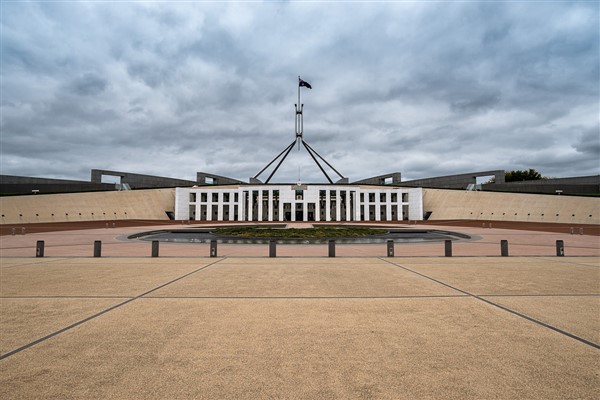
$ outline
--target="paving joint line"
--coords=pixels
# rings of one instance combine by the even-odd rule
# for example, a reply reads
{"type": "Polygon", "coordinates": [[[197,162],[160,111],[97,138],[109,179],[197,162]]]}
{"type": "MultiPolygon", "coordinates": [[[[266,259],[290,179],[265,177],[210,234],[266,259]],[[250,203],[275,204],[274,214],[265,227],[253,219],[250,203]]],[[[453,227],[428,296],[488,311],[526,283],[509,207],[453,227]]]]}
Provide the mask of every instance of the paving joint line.
{"type": "Polygon", "coordinates": [[[341,300],[346,299],[402,299],[421,298],[425,299],[434,298],[466,298],[470,296],[463,294],[457,295],[421,295],[387,296],[144,296],[143,299],[217,299],[215,300],[224,299],[230,299],[234,300],[238,299],[277,300],[281,299],[284,300],[301,300],[305,299],[310,300],[316,299],[316,300],[339,299],[341,300]]]}
{"type": "Polygon", "coordinates": [[[163,284],[127,300],[117,304],[81,320],[67,326],[59,330],[38,339],[11,351],[0,355],[0,360],[4,359],[27,349],[67,331],[105,314],[113,310],[136,300],[146,295],[189,276],[193,274],[201,271],[224,260],[224,258],[215,261],[163,284]]]}
{"type": "Polygon", "coordinates": [[[570,261],[561,260],[557,259],[559,257],[539,257],[544,259],[544,261],[548,261],[562,265],[566,264],[580,267],[584,267],[600,269],[600,265],[594,265],[578,263],[570,261]]]}
{"type": "Polygon", "coordinates": [[[580,293],[570,294],[554,294],[550,293],[548,294],[479,294],[476,296],[487,297],[600,297],[600,293],[592,294],[594,293],[584,293],[578,294],[580,293]]]}
{"type": "Polygon", "coordinates": [[[413,273],[437,283],[470,296],[478,300],[525,319],[536,324],[549,329],[578,341],[589,346],[600,350],[600,344],[588,340],[551,325],[509,308],[493,302],[490,300],[455,287],[439,280],[401,265],[395,263],[380,257],[379,259],[385,262],[405,270],[413,273]]]}
{"type": "MultiPolygon", "coordinates": [[[[46,258],[46,256],[44,260],[34,261],[22,264],[7,266],[1,266],[0,264],[0,271],[5,270],[3,269],[8,269],[26,266],[47,264],[51,263],[65,259],[65,257],[51,258],[46,258]]],[[[3,257],[6,258],[13,258],[11,257],[3,257]]],[[[0,259],[2,258],[1,256],[0,259]]]]}
{"type": "Polygon", "coordinates": [[[80,295],[39,295],[21,296],[15,295],[17,296],[0,296],[0,299],[131,299],[136,296],[114,296],[104,295],[106,296],[100,295],[96,296],[88,295],[90,296],[80,295]]]}

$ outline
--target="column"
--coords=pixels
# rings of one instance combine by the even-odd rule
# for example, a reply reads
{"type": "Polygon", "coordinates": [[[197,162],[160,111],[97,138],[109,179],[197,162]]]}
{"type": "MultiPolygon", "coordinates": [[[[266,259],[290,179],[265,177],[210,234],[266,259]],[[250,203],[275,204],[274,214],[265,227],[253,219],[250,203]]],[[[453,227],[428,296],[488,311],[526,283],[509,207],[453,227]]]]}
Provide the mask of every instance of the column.
{"type": "Polygon", "coordinates": [[[330,216],[331,206],[330,191],[328,188],[326,191],[326,199],[325,204],[326,210],[325,221],[331,221],[331,214],[330,216]]]}
{"type": "Polygon", "coordinates": [[[239,190],[241,191],[238,191],[238,221],[244,221],[246,209],[245,204],[246,206],[246,203],[244,199],[244,191],[239,190]]]}
{"type": "Polygon", "coordinates": [[[217,220],[219,221],[223,221],[224,219],[224,195],[222,192],[218,192],[217,212],[217,220]]]}
{"type": "Polygon", "coordinates": [[[345,191],[346,197],[346,221],[350,221],[351,219],[350,200],[350,198],[351,192],[348,190],[345,191]]]}
{"type": "Polygon", "coordinates": [[[207,205],[206,203],[207,213],[206,220],[208,221],[212,221],[212,206],[213,208],[212,199],[212,192],[208,192],[207,195],[207,205]]]}
{"type": "Polygon", "coordinates": [[[196,210],[195,215],[195,220],[200,220],[201,218],[201,205],[199,201],[196,203],[195,210],[196,210]]]}
{"type": "Polygon", "coordinates": [[[258,204],[258,221],[262,221],[263,217],[263,191],[262,189],[258,191],[258,200],[257,198],[258,204]]]}
{"type": "MultiPolygon", "coordinates": [[[[320,195],[318,195],[317,198],[315,205],[315,222],[319,222],[320,220],[320,195]]],[[[318,193],[321,193],[319,192],[321,191],[317,190],[318,193]]]]}
{"type": "Polygon", "coordinates": [[[252,221],[253,219],[253,209],[252,205],[253,191],[251,188],[248,192],[248,202],[247,200],[248,208],[247,212],[248,214],[248,221],[252,221]]]}
{"type": "Polygon", "coordinates": [[[272,189],[268,191],[268,221],[273,221],[273,216],[274,212],[273,207],[273,191],[272,189]]]}
{"type": "Polygon", "coordinates": [[[360,200],[360,191],[356,190],[355,192],[354,190],[354,214],[355,216],[354,221],[360,221],[361,219],[360,211],[361,211],[362,204],[360,200]]]}
{"type": "Polygon", "coordinates": [[[391,199],[391,192],[388,192],[386,196],[386,221],[391,221],[392,219],[392,207],[393,207],[391,199]]]}
{"type": "Polygon", "coordinates": [[[341,219],[341,201],[340,190],[337,190],[336,188],[336,221],[340,221],[341,219]]]}

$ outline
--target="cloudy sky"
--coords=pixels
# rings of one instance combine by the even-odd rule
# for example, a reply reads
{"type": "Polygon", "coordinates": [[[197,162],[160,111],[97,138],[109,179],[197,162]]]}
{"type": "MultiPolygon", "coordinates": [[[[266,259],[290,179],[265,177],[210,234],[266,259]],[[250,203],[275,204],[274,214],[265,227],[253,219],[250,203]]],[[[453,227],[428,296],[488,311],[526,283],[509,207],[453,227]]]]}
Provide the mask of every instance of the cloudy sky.
{"type": "MultiPolygon", "coordinates": [[[[1,6],[1,174],[89,180],[91,168],[118,170],[193,180],[197,170],[247,180],[294,140],[294,105],[297,101],[298,75],[311,84],[313,89],[302,89],[305,140],[351,181],[400,170],[404,180],[494,169],[536,169],[545,176],[562,177],[600,174],[599,95],[599,3],[594,1],[336,2],[82,2],[2,1],[1,6]]],[[[324,178],[305,151],[294,149],[272,181],[323,182],[324,178]]]]}

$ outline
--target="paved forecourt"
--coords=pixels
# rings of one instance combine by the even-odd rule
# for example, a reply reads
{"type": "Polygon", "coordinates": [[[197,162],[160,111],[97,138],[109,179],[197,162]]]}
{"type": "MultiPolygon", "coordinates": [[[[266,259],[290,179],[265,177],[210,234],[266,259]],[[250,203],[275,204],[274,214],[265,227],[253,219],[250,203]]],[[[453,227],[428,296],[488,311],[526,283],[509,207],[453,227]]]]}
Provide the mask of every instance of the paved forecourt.
{"type": "Polygon", "coordinates": [[[356,398],[543,399],[598,398],[600,394],[600,320],[599,258],[595,257],[513,257],[419,258],[97,258],[3,258],[0,269],[1,318],[0,331],[0,395],[3,399],[32,398],[308,398],[356,398]]]}
{"type": "MultiPolygon", "coordinates": [[[[398,227],[409,230],[431,229],[450,230],[470,236],[470,238],[453,241],[453,256],[499,256],[501,252],[501,240],[508,241],[510,256],[556,256],[556,240],[564,241],[564,254],[568,256],[600,256],[600,242],[593,226],[585,229],[586,234],[571,234],[569,226],[565,225],[562,232],[548,232],[489,228],[489,223],[486,228],[480,227],[420,225],[381,225],[398,227]]],[[[33,233],[26,230],[26,234],[4,235],[0,237],[0,257],[35,257],[37,241],[45,241],[45,257],[91,257],[94,253],[94,242],[101,241],[101,257],[150,257],[152,242],[139,240],[128,240],[127,236],[146,231],[166,229],[164,225],[154,226],[119,226],[115,228],[101,228],[85,230],[71,230],[33,233]]],[[[160,242],[159,257],[209,257],[211,246],[207,243],[174,243],[160,242]]],[[[428,257],[445,255],[445,241],[426,242],[395,243],[395,255],[408,257],[423,256],[428,257]]],[[[276,257],[326,257],[328,253],[328,244],[277,244],[276,257]]],[[[386,243],[374,244],[338,244],[336,246],[336,256],[349,257],[381,257],[387,254],[386,243]]],[[[269,244],[248,245],[242,244],[218,244],[218,255],[228,257],[269,257],[269,244]]],[[[189,225],[174,225],[170,228],[189,228],[189,225]]]]}

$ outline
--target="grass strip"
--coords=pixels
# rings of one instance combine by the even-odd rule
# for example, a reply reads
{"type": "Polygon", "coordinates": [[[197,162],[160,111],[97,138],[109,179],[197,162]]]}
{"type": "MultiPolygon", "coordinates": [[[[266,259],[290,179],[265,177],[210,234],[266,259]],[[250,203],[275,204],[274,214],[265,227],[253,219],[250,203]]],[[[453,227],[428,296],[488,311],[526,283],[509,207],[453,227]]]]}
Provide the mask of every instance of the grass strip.
{"type": "Polygon", "coordinates": [[[301,229],[295,228],[286,229],[284,228],[258,227],[231,227],[214,229],[213,233],[220,235],[227,236],[249,237],[256,238],[314,238],[359,237],[381,235],[388,233],[387,229],[378,229],[362,227],[317,227],[301,229]]]}

